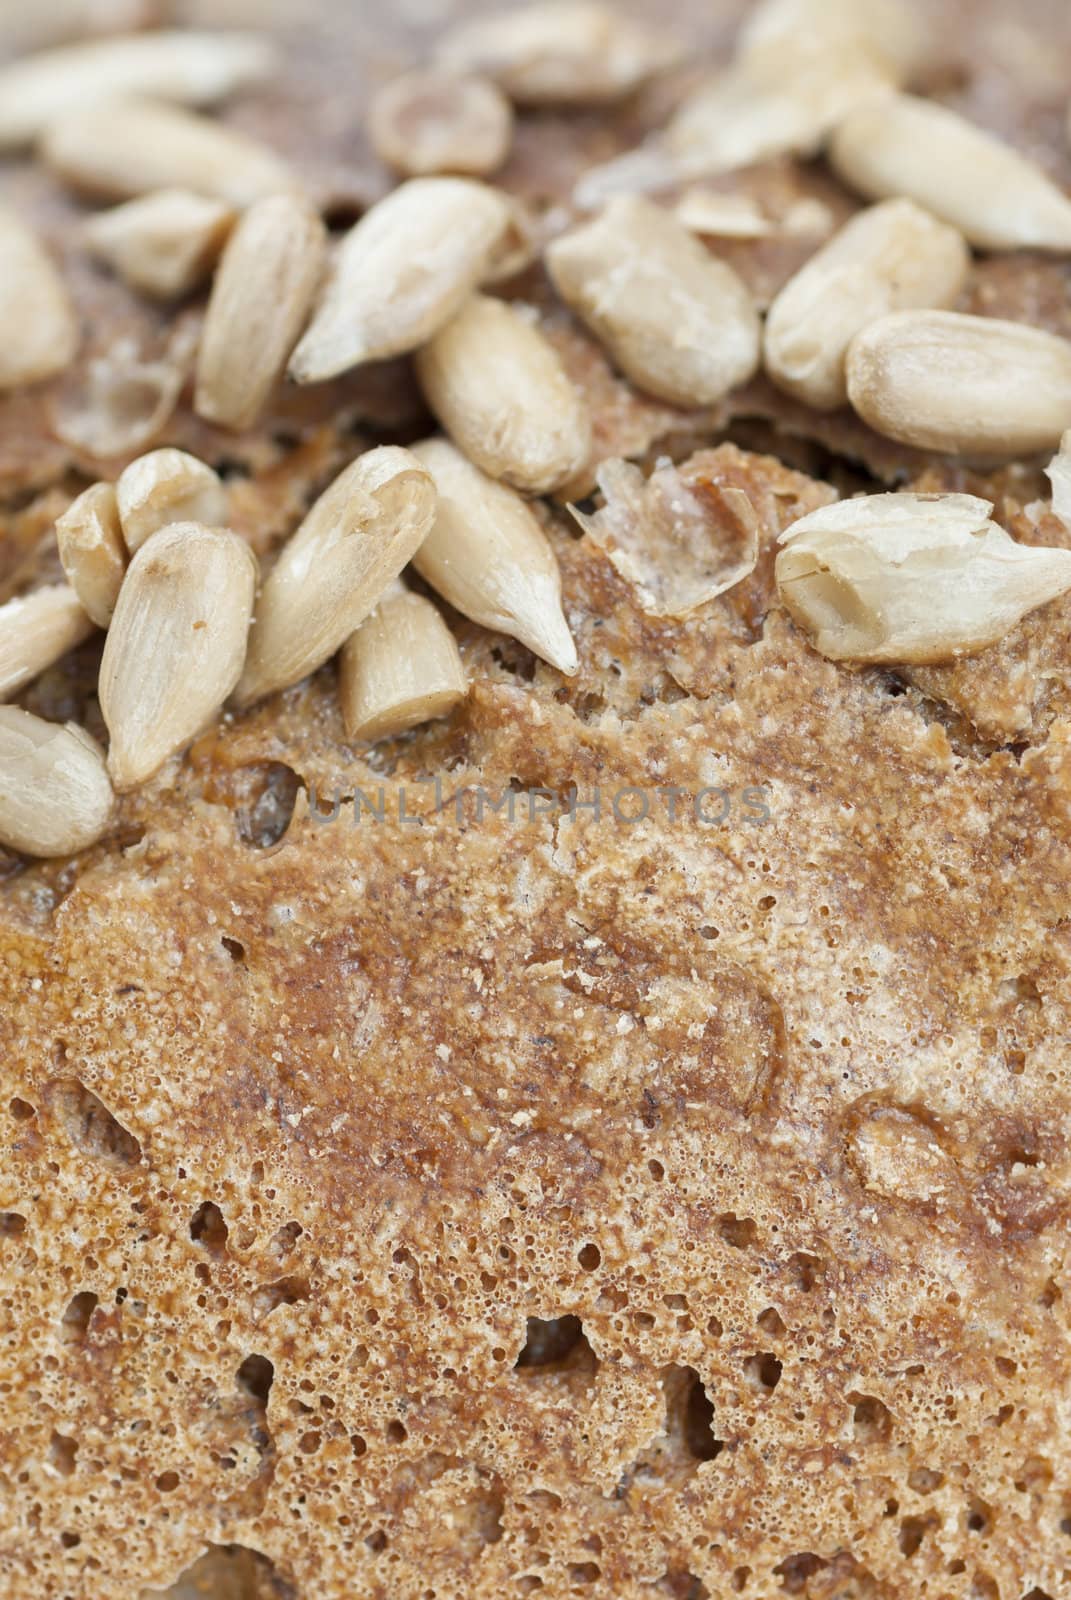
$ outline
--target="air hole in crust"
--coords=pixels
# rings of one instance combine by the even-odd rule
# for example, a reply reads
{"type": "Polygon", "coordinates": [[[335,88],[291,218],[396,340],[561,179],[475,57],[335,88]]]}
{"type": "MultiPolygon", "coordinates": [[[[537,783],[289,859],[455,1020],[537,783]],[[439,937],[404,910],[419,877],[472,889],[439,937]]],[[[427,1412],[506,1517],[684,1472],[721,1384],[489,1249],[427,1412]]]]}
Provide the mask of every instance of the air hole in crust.
{"type": "Polygon", "coordinates": [[[87,1338],[90,1321],[99,1301],[98,1297],[93,1291],[80,1291],[73,1296],[62,1316],[61,1323],[61,1336],[65,1344],[83,1343],[87,1338]]]}
{"type": "Polygon", "coordinates": [[[783,1368],[780,1360],[772,1352],[756,1353],[744,1363],[745,1374],[750,1384],[759,1392],[770,1393],[776,1388],[781,1378],[783,1368]]]}
{"type": "Polygon", "coordinates": [[[740,1218],[731,1213],[719,1217],[717,1224],[718,1230],[723,1240],[733,1248],[742,1249],[749,1249],[754,1247],[757,1241],[757,1226],[751,1218],[740,1218]]]}
{"type": "Polygon", "coordinates": [[[663,1384],[666,1397],[667,1429],[670,1436],[692,1461],[701,1462],[714,1460],[721,1452],[725,1445],[714,1433],[714,1409],[697,1370],[687,1366],[672,1366],[664,1375],[663,1384]]]}
{"type": "Polygon", "coordinates": [[[75,1440],[54,1430],[50,1439],[48,1454],[48,1463],[61,1477],[69,1477],[75,1472],[78,1445],[75,1440]]]}
{"type": "Polygon", "coordinates": [[[238,833],[243,842],[257,849],[270,849],[282,839],[290,825],[302,782],[292,768],[282,763],[270,761],[248,766],[235,776],[239,803],[236,818],[238,833]]]}
{"type": "Polygon", "coordinates": [[[824,1274],[824,1264],[818,1256],[804,1252],[797,1252],[790,1257],[787,1266],[788,1279],[794,1288],[804,1293],[813,1292],[824,1274]]]}
{"type": "Polygon", "coordinates": [[[876,1397],[850,1392],[847,1397],[849,1403],[853,1405],[853,1429],[856,1440],[863,1444],[882,1443],[889,1441],[892,1431],[892,1416],[885,1404],[876,1397]]]}
{"type": "Polygon", "coordinates": [[[904,1557],[909,1559],[917,1553],[931,1528],[937,1525],[937,1518],[907,1517],[901,1522],[898,1541],[900,1550],[904,1557]]]}
{"type": "Polygon", "coordinates": [[[566,1315],[559,1318],[545,1319],[528,1317],[526,1342],[516,1361],[516,1369],[595,1371],[598,1363],[585,1334],[580,1319],[573,1315],[566,1315]]]}
{"type": "Polygon", "coordinates": [[[273,1600],[297,1600],[297,1592],[267,1556],[241,1545],[210,1545],[207,1551],[181,1574],[174,1588],[167,1591],[168,1595],[227,1597],[232,1600],[271,1596],[273,1600]]]}
{"type": "Polygon", "coordinates": [[[805,1589],[810,1578],[827,1566],[827,1562],[812,1552],[802,1552],[787,1558],[774,1568],[774,1575],[778,1577],[784,1590],[790,1594],[799,1594],[805,1589]]]}
{"type": "Polygon", "coordinates": [[[592,1562],[571,1564],[568,1570],[568,1581],[575,1586],[585,1586],[597,1582],[602,1573],[598,1565],[592,1562]]]}
{"type": "Polygon", "coordinates": [[[140,1143],[114,1116],[97,1096],[76,1078],[55,1079],[47,1086],[46,1093],[49,1108],[73,1145],[87,1156],[115,1168],[130,1168],[139,1164],[142,1153],[140,1143]]]}
{"type": "Polygon", "coordinates": [[[190,1238],[212,1254],[222,1254],[225,1249],[229,1230],[218,1205],[211,1201],[205,1201],[196,1209],[189,1226],[190,1238]]]}
{"type": "Polygon", "coordinates": [[[274,1365],[268,1358],[260,1354],[252,1353],[244,1359],[237,1371],[236,1378],[237,1384],[262,1405],[266,1407],[274,1378],[274,1365]]]}
{"type": "Polygon", "coordinates": [[[294,1305],[309,1299],[310,1285],[306,1278],[296,1275],[292,1275],[261,1286],[253,1296],[253,1313],[256,1321],[261,1321],[279,1307],[294,1305]]]}
{"type": "Polygon", "coordinates": [[[757,1324],[766,1334],[775,1339],[782,1338],[787,1331],[785,1323],[775,1308],[771,1307],[761,1313],[757,1319],[757,1324]]]}

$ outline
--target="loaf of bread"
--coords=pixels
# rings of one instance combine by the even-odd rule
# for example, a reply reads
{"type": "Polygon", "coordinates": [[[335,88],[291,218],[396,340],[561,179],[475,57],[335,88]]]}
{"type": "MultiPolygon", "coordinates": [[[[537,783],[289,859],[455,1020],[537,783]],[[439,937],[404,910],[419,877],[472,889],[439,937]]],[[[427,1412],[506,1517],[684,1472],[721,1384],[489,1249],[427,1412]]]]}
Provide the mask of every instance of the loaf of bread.
{"type": "MultiPolygon", "coordinates": [[[[1068,1332],[1071,1066],[1071,594],[1036,603],[993,644],[880,661],[830,658],[780,591],[779,540],[797,520],[856,494],[973,495],[1020,547],[1071,551],[1071,531],[1044,475],[1062,432],[1058,383],[1035,406],[1056,433],[1039,451],[976,451],[979,399],[963,385],[963,439],[936,451],[790,392],[772,360],[688,405],[642,386],[688,331],[681,300],[629,300],[647,343],[584,284],[561,299],[552,242],[592,217],[584,195],[631,188],[737,275],[737,336],[875,193],[826,158],[849,79],[938,102],[1018,151],[1052,182],[1036,247],[977,246],[961,213],[941,308],[1071,336],[1058,196],[1070,182],[1071,14],[1055,0],[799,3],[560,8],[529,45],[473,30],[467,5],[191,2],[157,24],[257,29],[277,59],[196,117],[251,141],[221,161],[231,180],[300,189],[327,223],[340,276],[343,232],[402,181],[407,135],[368,143],[369,103],[402,73],[441,60],[481,82],[472,104],[444,89],[444,118],[472,112],[460,162],[517,204],[497,267],[451,232],[456,283],[509,302],[564,386],[549,395],[520,333],[485,382],[481,346],[431,327],[317,382],[270,371],[256,423],[231,429],[197,410],[198,344],[216,257],[252,196],[199,177],[201,205],[149,214],[201,239],[180,298],[153,297],[87,246],[84,183],[110,102],[72,98],[3,167],[0,198],[38,238],[72,304],[76,339],[48,372],[0,390],[0,604],[83,575],[92,534],[75,515],[61,568],[54,528],[79,493],[165,445],[214,468],[223,498],[156,523],[225,522],[269,570],[317,497],[364,451],[418,445],[408,468],[445,500],[448,457],[421,445],[441,421],[494,484],[474,473],[404,581],[438,607],[443,685],[397,690],[347,646],[341,671],[367,672],[347,701],[332,663],[224,705],[241,663],[183,733],[199,674],[159,619],[147,646],[127,617],[159,532],[117,556],[112,632],[77,628],[64,655],[12,673],[12,707],[110,746],[114,809],[82,846],[27,848],[48,806],[73,826],[82,791],[31,782],[0,739],[0,1270],[3,1274],[0,1591],[9,1600],[659,1600],[1058,1600],[1071,1582],[1071,1339],[1068,1332]],[[119,773],[117,724],[163,675],[174,732],[149,776],[119,773]],[[520,481],[566,394],[577,410],[542,493],[520,481]],[[517,611],[485,609],[495,542],[510,519],[517,611]],[[342,707],[384,700],[397,720],[370,742],[342,707]],[[723,160],[701,115],[745,142],[723,160]]],[[[277,315],[300,304],[286,339],[335,310],[315,284],[316,220],[293,272],[280,240],[277,315]]],[[[386,305],[439,260],[427,239],[380,278],[386,305]]],[[[816,300],[813,327],[857,302],[856,276],[816,300]]],[[[895,160],[894,198],[942,208],[939,171],[921,200],[895,160]]],[[[25,647],[16,612],[0,612],[0,664],[25,647]]],[[[271,234],[231,280],[258,295],[271,234]]],[[[865,316],[909,311],[886,274],[865,316]]],[[[120,147],[109,204],[141,195],[120,147]]],[[[0,134],[20,83],[0,66],[0,134]]],[[[139,216],[109,223],[108,238],[148,237],[139,216]]],[[[341,309],[377,327],[366,288],[341,309]]],[[[87,4],[71,35],[109,23],[87,4]]],[[[619,262],[648,259],[643,226],[619,262]]],[[[168,167],[154,146],[130,168],[168,167]]]]}

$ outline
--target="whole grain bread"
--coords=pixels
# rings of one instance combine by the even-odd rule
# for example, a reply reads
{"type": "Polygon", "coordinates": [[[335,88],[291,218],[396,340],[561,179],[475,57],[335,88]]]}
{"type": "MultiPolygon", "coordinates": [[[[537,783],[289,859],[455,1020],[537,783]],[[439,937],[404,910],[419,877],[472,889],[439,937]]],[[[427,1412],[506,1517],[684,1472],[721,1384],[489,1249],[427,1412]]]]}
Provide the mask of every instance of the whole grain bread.
{"type": "MultiPolygon", "coordinates": [[[[122,796],[112,832],[74,860],[0,855],[0,1266],[3,1272],[0,1592],[14,1600],[128,1600],[145,1594],[244,1600],[727,1599],[1058,1600],[1071,1583],[1071,1337],[1068,1330],[1071,1060],[1071,599],[1058,599],[971,660],[898,672],[825,661],[778,606],[773,571],[779,533],[841,492],[892,484],[984,494],[1020,542],[1071,546],[1034,459],[986,470],[896,445],[845,412],[813,413],[760,379],[710,412],[682,412],[633,391],[532,272],[518,282],[593,412],[596,458],[673,456],[701,507],[694,547],[720,559],[734,526],[725,494],[746,494],[758,528],[754,571],[686,616],[656,614],[605,545],[549,502],[538,511],[557,556],[580,670],[568,679],[513,641],[448,612],[472,691],[450,718],[373,748],[348,743],[331,669],[220,721],[142,787],[122,796]]],[[[60,256],[86,333],[75,367],[43,388],[0,397],[0,601],[61,577],[52,525],[79,491],[154,444],[187,448],[224,474],[231,526],[268,556],[363,445],[420,439],[430,424],[406,364],[390,362],[311,389],[278,390],[255,432],[230,436],[194,416],[187,382],[202,301],[164,313],[92,266],[77,240],[77,208],[31,163],[0,180],[60,256]],[[166,396],[154,433],[135,441],[99,409],[113,379],[141,366],[166,396]]],[[[336,223],[390,184],[361,140],[363,92],[421,58],[456,8],[192,2],[177,20],[265,24],[281,34],[287,69],[223,115],[285,154],[336,223]]],[[[940,0],[929,90],[1071,178],[1065,127],[1071,23],[1056,0],[940,0]]],[[[659,127],[695,70],[688,66],[614,111],[521,116],[505,187],[560,206],[579,172],[659,127]]],[[[959,308],[1071,333],[1067,260],[1017,255],[976,260],[959,308]]],[[[859,203],[823,169],[782,159],[717,182],[782,217],[803,200],[819,236],[859,203]]],[[[97,636],[19,693],[20,706],[102,737],[97,636]]],[[[818,244],[782,227],[717,249],[766,304],[818,244]]],[[[659,9],[698,55],[726,53],[743,6],[678,0],[659,9]]]]}

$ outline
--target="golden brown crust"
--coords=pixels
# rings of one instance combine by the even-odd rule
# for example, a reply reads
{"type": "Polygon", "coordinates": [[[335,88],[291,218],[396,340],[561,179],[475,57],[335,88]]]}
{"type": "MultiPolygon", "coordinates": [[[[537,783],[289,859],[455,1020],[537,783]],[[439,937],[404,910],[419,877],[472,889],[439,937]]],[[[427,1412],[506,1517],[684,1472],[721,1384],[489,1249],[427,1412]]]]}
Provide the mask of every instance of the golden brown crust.
{"type": "MultiPolygon", "coordinates": [[[[822,477],[722,443],[702,465],[712,484],[746,491],[760,521],[760,561],[748,580],[682,622],[649,615],[594,541],[548,510],[582,669],[567,682],[516,644],[451,617],[476,688],[453,719],[369,752],[345,744],[332,669],[212,730],[122,805],[115,835],[71,864],[0,860],[0,1204],[7,1347],[0,1469],[5,1488],[0,1588],[16,1600],[120,1600],[171,1582],[211,1545],[242,1545],[268,1558],[214,1556],[243,1600],[586,1595],[900,1600],[1061,1594],[1069,1558],[1067,1279],[1071,839],[1070,602],[1055,602],[974,661],[897,676],[838,668],[818,657],[774,605],[771,558],[778,531],[829,496],[822,477]],[[298,785],[383,804],[386,820],[308,817],[298,785]]],[[[367,436],[392,432],[354,378],[310,397],[251,439],[224,442],[178,409],[166,441],[243,465],[229,480],[234,524],[266,549],[367,436]]],[[[9,488],[37,496],[4,518],[2,571],[15,590],[49,571],[49,525],[88,468],[34,431],[47,398],[4,405],[9,488]]],[[[1042,489],[1033,467],[988,478],[900,457],[890,474],[988,492],[1017,538],[1066,544],[1066,530],[1023,509],[1042,489]]],[[[1009,45],[1003,95],[984,93],[999,5],[948,10],[976,19],[980,68],[967,108],[1013,134],[1040,115],[1009,45]]],[[[605,442],[625,428],[637,455],[717,439],[717,421],[655,420],[603,372],[605,442]]],[[[22,697],[27,707],[102,731],[93,693],[99,645],[91,642],[22,697]]],[[[1066,313],[1032,275],[1003,268],[1002,291],[1045,320],[1066,313]]],[[[110,327],[156,317],[98,284],[101,348],[110,327]]],[[[1067,21],[1041,0],[1017,13],[1071,57],[1067,21]]],[[[541,119],[551,149],[606,129],[541,119]]],[[[399,421],[412,395],[383,378],[379,401],[399,421]]],[[[810,438],[867,463],[838,430],[810,438]]]]}

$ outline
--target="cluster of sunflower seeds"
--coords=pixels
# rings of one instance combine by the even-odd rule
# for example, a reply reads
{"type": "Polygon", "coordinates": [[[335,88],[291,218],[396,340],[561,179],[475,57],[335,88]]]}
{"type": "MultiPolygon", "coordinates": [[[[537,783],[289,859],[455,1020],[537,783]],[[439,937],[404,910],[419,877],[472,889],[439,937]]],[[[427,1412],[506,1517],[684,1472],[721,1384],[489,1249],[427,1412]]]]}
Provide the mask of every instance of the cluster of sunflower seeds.
{"type": "MultiPolygon", "coordinates": [[[[492,178],[510,159],[517,109],[603,106],[623,99],[683,58],[674,40],[596,0],[544,0],[447,29],[432,62],[381,87],[368,109],[371,145],[401,181],[333,247],[297,175],[276,151],[204,113],[278,64],[259,35],[161,31],[97,38],[95,30],[145,20],[145,0],[65,0],[79,42],[37,52],[0,69],[0,150],[32,149],[50,172],[82,196],[113,203],[84,224],[83,246],[135,292],[167,304],[212,283],[194,360],[194,409],[208,424],[240,432],[256,426],[282,379],[314,385],[387,357],[409,355],[442,436],[363,452],[324,490],[262,578],[247,541],[232,529],[228,489],[208,464],[172,447],[136,456],[115,481],[88,485],[55,524],[64,582],[0,606],[0,700],[8,700],[96,629],[106,630],[98,691],[110,749],[13,706],[0,707],[0,843],[41,856],[85,849],[114,825],[115,795],[149,780],[223,710],[290,688],[337,656],[341,711],[348,738],[372,742],[452,712],[468,692],[463,655],[436,604],[403,583],[407,566],[460,615],[517,639],[565,675],[579,670],[556,558],[531,501],[639,469],[602,461],[587,406],[532,309],[493,290],[541,255],[555,291],[636,389],[682,409],[712,406],[763,370],[775,385],[816,411],[850,406],[877,432],[911,446],[972,458],[1009,458],[1062,447],[1051,466],[1056,514],[1071,518],[1071,344],[1039,329],[956,311],[975,249],[1071,252],[1071,200],[1025,156],[912,90],[932,50],[920,13],[894,0],[762,0],[741,32],[730,67],[695,88],[658,136],[580,179],[570,214],[544,237],[492,178]],[[716,252],[722,239],[763,239],[775,226],[752,199],[704,190],[702,180],[769,157],[825,155],[843,182],[870,203],[830,238],[832,214],[784,222],[789,232],[827,238],[762,315],[746,284],[716,252]]],[[[774,571],[781,604],[831,659],[883,663],[947,661],[997,642],[1023,615],[1071,589],[1071,553],[1016,544],[991,518],[992,505],[965,495],[854,498],[808,516],[785,533],[774,571]]],[[[69,293],[47,248],[15,213],[0,209],[0,390],[46,381],[76,361],[80,331],[69,293]]]]}

